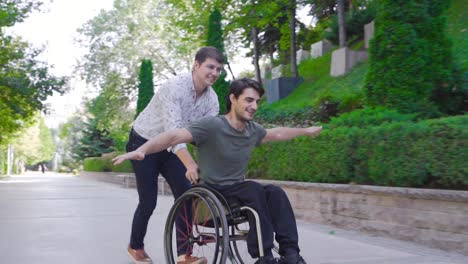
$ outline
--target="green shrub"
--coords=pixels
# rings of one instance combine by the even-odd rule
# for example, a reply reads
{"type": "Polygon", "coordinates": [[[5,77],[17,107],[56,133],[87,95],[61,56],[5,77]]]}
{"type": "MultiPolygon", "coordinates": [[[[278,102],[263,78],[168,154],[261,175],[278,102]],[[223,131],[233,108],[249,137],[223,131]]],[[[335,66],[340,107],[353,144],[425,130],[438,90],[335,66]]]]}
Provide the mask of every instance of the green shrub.
{"type": "Polygon", "coordinates": [[[364,95],[362,91],[359,91],[359,92],[343,94],[342,97],[341,101],[338,106],[338,112],[341,113],[345,113],[353,111],[360,109],[364,107],[364,95]]]}

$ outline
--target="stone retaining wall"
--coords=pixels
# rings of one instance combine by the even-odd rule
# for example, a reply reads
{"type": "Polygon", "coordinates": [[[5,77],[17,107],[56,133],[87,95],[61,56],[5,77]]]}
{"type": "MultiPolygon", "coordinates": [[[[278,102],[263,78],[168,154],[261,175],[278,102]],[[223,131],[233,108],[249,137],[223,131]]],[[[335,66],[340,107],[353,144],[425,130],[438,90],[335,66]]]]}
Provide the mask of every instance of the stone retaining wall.
{"type": "MultiPolygon", "coordinates": [[[[457,252],[468,255],[468,191],[456,191],[369,186],[357,185],[305,183],[258,180],[263,183],[270,183],[281,186],[288,194],[295,211],[297,218],[310,222],[335,226],[345,229],[355,230],[392,238],[420,243],[429,246],[457,252]]],[[[135,187],[135,182],[133,174],[117,173],[98,173],[82,172],[79,176],[120,184],[126,187],[135,187]]],[[[159,188],[159,193],[170,193],[169,188],[161,176],[159,188]]]]}
{"type": "Polygon", "coordinates": [[[304,183],[270,181],[281,186],[287,191],[298,218],[311,222],[335,226],[345,229],[357,230],[369,233],[423,244],[429,246],[462,253],[468,255],[468,191],[435,190],[429,189],[399,188],[356,185],[304,183]]]}

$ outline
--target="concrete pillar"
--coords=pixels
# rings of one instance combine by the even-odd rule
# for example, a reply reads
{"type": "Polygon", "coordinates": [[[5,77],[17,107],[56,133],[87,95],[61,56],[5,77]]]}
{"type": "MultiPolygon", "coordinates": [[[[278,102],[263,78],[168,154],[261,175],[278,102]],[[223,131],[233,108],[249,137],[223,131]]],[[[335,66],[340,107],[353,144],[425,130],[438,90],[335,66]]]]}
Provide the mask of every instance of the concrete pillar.
{"type": "Polygon", "coordinates": [[[296,52],[296,59],[298,65],[300,62],[309,58],[309,52],[306,50],[301,49],[296,52]]]}
{"type": "Polygon", "coordinates": [[[374,34],[374,21],[372,21],[364,26],[364,46],[367,50],[369,47],[369,42],[372,38],[374,34]]]}
{"type": "Polygon", "coordinates": [[[279,65],[279,66],[272,68],[272,79],[274,79],[282,77],[282,73],[284,65],[279,65]]]}
{"type": "Polygon", "coordinates": [[[335,50],[332,54],[331,67],[330,71],[330,75],[335,77],[336,76],[340,76],[345,74],[349,71],[358,63],[367,60],[368,56],[367,51],[355,51],[351,50],[347,47],[346,47],[335,50]]]}
{"type": "Polygon", "coordinates": [[[332,49],[333,49],[333,46],[331,42],[325,39],[311,45],[310,57],[313,58],[317,58],[322,56],[328,52],[332,49]]]}

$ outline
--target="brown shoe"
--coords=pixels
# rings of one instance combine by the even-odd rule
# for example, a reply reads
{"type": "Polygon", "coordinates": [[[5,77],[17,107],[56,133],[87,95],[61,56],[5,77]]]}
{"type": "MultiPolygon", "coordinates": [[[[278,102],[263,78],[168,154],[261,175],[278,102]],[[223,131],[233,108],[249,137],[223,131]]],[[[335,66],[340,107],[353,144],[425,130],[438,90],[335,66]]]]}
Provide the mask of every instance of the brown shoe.
{"type": "Polygon", "coordinates": [[[130,256],[135,263],[136,264],[151,264],[153,263],[151,259],[146,253],[144,249],[132,249],[129,245],[128,250],[128,252],[130,256]]]}
{"type": "Polygon", "coordinates": [[[201,258],[190,256],[192,255],[180,255],[182,256],[178,256],[177,264],[207,264],[208,262],[206,258],[202,257],[201,258]]]}

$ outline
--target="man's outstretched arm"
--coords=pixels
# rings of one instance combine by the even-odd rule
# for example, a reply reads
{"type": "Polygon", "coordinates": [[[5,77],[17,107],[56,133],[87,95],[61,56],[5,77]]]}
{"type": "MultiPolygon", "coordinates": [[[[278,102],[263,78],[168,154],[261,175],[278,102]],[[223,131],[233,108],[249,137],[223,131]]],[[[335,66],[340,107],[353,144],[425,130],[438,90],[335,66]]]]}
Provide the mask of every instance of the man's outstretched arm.
{"type": "Polygon", "coordinates": [[[182,143],[190,143],[193,139],[191,134],[186,128],[182,128],[164,132],[151,139],[134,151],[123,154],[116,157],[112,160],[114,165],[119,164],[126,160],[144,160],[145,155],[154,153],[159,152],[166,149],[170,146],[182,143]]]}
{"type": "Polygon", "coordinates": [[[266,129],[266,134],[262,141],[262,143],[275,141],[287,141],[299,136],[307,136],[314,137],[318,135],[322,130],[322,126],[313,126],[311,127],[303,128],[299,128],[279,127],[270,129],[266,129]]]}

